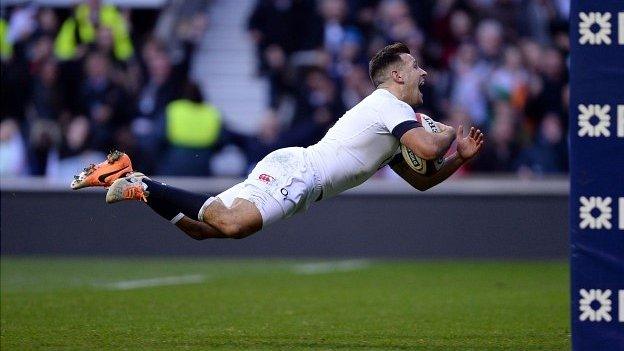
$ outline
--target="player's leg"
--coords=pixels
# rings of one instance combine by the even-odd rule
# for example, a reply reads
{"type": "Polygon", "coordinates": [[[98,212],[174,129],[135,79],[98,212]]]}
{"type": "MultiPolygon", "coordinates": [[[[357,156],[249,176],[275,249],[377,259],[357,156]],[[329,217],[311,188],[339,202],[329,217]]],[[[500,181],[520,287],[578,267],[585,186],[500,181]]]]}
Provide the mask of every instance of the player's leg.
{"type": "Polygon", "coordinates": [[[176,228],[177,227],[190,237],[196,240],[202,240],[210,238],[229,238],[225,234],[215,229],[209,225],[205,223],[192,219],[186,216],[182,216],[175,224],[176,228]]]}
{"type": "MultiPolygon", "coordinates": [[[[200,211],[199,222],[207,225],[212,228],[215,228],[228,238],[241,239],[257,232],[261,230],[263,226],[263,219],[261,214],[256,205],[248,200],[241,198],[235,198],[232,203],[227,205],[223,203],[222,198],[223,193],[216,198],[210,198],[200,211]]],[[[209,235],[209,233],[204,233],[204,235],[209,235]]]]}
{"type": "Polygon", "coordinates": [[[135,173],[130,176],[119,179],[112,183],[107,193],[106,202],[111,203],[127,200],[142,200],[159,215],[173,223],[191,237],[198,240],[210,238],[242,238],[254,233],[262,228],[262,218],[255,205],[245,199],[236,199],[231,206],[227,207],[219,199],[205,195],[193,193],[154,181],[139,173],[135,173]],[[202,211],[202,221],[196,220],[202,211]]]}
{"type": "Polygon", "coordinates": [[[224,205],[218,198],[205,208],[202,221],[195,220],[187,216],[183,216],[174,224],[180,229],[192,238],[198,240],[202,240],[210,238],[222,238],[241,239],[257,232],[262,229],[262,218],[255,205],[248,201],[243,199],[236,199],[233,206],[229,208],[224,205]]]}
{"type": "MultiPolygon", "coordinates": [[[[195,237],[215,237],[211,231],[202,226],[201,222],[205,223],[211,228],[230,238],[243,238],[256,232],[276,221],[290,216],[303,208],[309,199],[319,195],[314,192],[315,186],[312,173],[305,173],[307,168],[301,148],[287,148],[272,152],[257,164],[245,181],[236,185],[214,197],[208,198],[198,212],[197,217],[200,223],[193,222],[194,218],[185,218],[180,227],[188,233],[190,230],[195,237]]],[[[191,212],[182,210],[186,215],[191,212]]]]}
{"type": "Polygon", "coordinates": [[[221,199],[227,199],[228,206],[224,206],[222,201],[211,201],[215,198],[182,190],[151,180],[141,173],[133,171],[131,160],[124,152],[114,151],[107,156],[106,161],[86,167],[83,172],[75,176],[70,187],[75,190],[87,187],[109,187],[107,194],[107,202],[111,203],[126,200],[142,200],[159,215],[175,224],[191,237],[196,239],[215,238],[241,238],[249,235],[262,228],[262,218],[259,212],[251,202],[241,199],[234,200],[240,185],[221,194],[221,199]],[[196,220],[201,216],[199,211],[208,213],[205,218],[210,224],[196,220]]]}

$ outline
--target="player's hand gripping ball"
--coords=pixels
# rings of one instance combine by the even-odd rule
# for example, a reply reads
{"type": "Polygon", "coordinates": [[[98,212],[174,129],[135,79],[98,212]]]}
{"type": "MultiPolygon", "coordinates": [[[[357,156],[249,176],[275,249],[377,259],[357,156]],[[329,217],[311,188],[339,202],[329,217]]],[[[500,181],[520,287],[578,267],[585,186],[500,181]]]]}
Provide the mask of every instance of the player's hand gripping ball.
{"type": "MultiPolygon", "coordinates": [[[[437,172],[442,166],[444,162],[444,156],[434,160],[426,160],[414,154],[409,148],[402,144],[401,145],[401,153],[405,161],[409,166],[412,169],[416,172],[423,175],[431,175],[437,172]]],[[[439,133],[440,131],[434,120],[424,114],[416,113],[416,118],[427,132],[434,133],[439,133]]]]}

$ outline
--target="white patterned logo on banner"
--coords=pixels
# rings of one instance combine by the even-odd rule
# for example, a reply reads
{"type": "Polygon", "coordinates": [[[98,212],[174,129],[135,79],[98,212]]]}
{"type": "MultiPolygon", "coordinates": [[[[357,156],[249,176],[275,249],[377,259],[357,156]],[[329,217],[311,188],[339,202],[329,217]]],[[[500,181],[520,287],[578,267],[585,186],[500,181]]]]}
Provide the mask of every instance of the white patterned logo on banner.
{"type": "Polygon", "coordinates": [[[619,304],[618,302],[619,308],[619,322],[624,322],[624,290],[620,290],[618,291],[619,299],[619,304]]]}
{"type": "Polygon", "coordinates": [[[624,197],[620,197],[618,200],[619,216],[619,228],[620,230],[624,230],[624,197]]]}
{"type": "Polygon", "coordinates": [[[581,220],[579,225],[580,229],[611,229],[612,225],[611,224],[612,213],[611,204],[612,200],[611,197],[604,197],[606,198],[590,196],[590,197],[581,196],[580,199],[581,206],[579,210],[579,216],[581,220]]]}
{"type": "Polygon", "coordinates": [[[578,118],[578,136],[581,137],[587,136],[592,137],[609,137],[610,133],[609,128],[611,124],[610,120],[611,118],[610,114],[611,107],[608,105],[590,104],[586,105],[579,103],[578,108],[579,113],[578,118]]]}
{"type": "Polygon", "coordinates": [[[602,13],[600,12],[580,12],[579,15],[580,20],[579,27],[579,35],[580,33],[579,43],[582,45],[588,44],[593,45],[599,45],[603,44],[610,45],[611,41],[611,13],[607,12],[602,13]]]}
{"type": "Polygon", "coordinates": [[[610,313],[611,311],[611,290],[607,289],[603,291],[600,289],[589,289],[589,291],[585,289],[580,289],[579,309],[581,313],[579,317],[580,322],[588,320],[592,322],[598,322],[602,321],[611,322],[611,317],[610,313]]]}

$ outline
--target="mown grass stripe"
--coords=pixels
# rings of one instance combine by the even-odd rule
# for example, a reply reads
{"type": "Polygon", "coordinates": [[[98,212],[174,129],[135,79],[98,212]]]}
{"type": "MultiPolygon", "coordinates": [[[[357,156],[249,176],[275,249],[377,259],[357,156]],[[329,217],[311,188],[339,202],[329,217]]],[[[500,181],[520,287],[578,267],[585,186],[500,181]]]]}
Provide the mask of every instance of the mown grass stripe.
{"type": "Polygon", "coordinates": [[[163,286],[193,284],[204,282],[206,278],[202,275],[197,274],[195,275],[173,276],[143,279],[129,280],[114,282],[101,285],[97,285],[100,287],[111,290],[127,290],[163,286]]]}

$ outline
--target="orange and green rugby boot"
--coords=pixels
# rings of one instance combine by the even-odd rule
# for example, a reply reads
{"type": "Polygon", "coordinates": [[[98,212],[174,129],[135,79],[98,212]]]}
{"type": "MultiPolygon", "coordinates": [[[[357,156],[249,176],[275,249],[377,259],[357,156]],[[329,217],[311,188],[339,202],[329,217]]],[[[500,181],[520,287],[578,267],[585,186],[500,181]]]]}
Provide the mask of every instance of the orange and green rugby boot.
{"type": "Polygon", "coordinates": [[[133,172],[132,164],[128,155],[119,151],[112,151],[107,156],[106,160],[96,165],[92,164],[87,167],[77,175],[75,175],[73,180],[71,183],[71,188],[76,190],[88,187],[108,187],[116,180],[133,172]]]}
{"type": "Polygon", "coordinates": [[[140,172],[133,172],[127,176],[116,180],[111,184],[107,191],[106,198],[106,202],[110,204],[126,200],[137,200],[147,202],[147,197],[150,193],[146,190],[147,186],[141,181],[145,178],[150,179],[140,172]]]}

